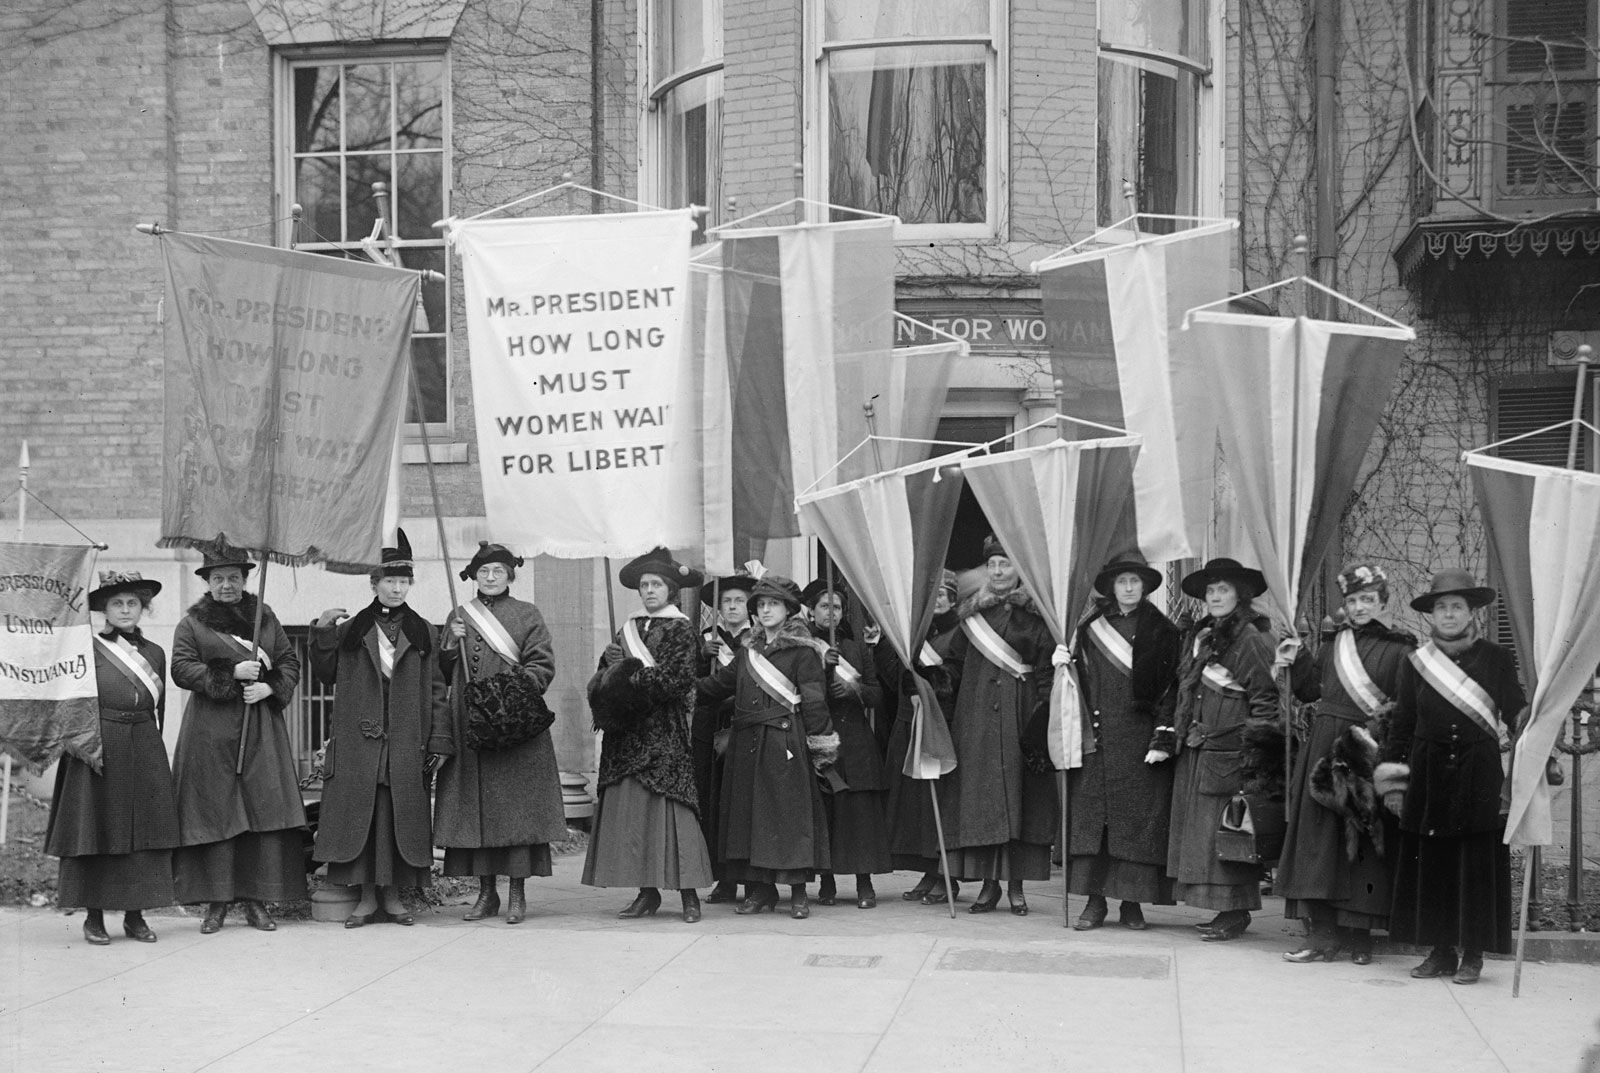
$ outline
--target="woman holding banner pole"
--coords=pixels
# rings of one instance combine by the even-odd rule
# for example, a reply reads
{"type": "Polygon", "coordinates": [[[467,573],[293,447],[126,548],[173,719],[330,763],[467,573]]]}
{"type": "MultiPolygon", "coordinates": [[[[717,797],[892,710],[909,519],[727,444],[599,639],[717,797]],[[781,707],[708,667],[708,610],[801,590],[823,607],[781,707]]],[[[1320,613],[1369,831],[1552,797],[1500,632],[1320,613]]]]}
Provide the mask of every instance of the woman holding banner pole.
{"type": "Polygon", "coordinates": [[[1039,705],[1048,703],[1053,677],[1054,638],[1022,588],[1014,563],[992,535],[984,541],[987,581],[957,607],[960,628],[946,636],[941,654],[957,678],[956,701],[950,728],[957,756],[956,771],[940,780],[948,785],[940,801],[947,824],[951,879],[983,880],[983,888],[968,912],[987,913],[996,909],[1004,880],[1011,913],[1021,916],[1029,912],[1022,881],[1050,879],[1050,846],[1057,836],[1060,806],[1056,774],[1047,757],[1024,756],[1023,741],[1026,725],[1039,705]]]}
{"type": "Polygon", "coordinates": [[[552,875],[551,843],[565,838],[566,826],[555,754],[548,726],[526,737],[518,729],[545,708],[542,697],[555,673],[551,639],[541,613],[533,604],[514,598],[508,590],[524,560],[502,545],[484,541],[459,577],[476,582],[477,598],[453,611],[442,633],[439,659],[451,683],[450,714],[435,726],[428,752],[449,757],[439,770],[435,798],[434,839],[445,850],[444,875],[479,877],[479,896],[463,919],[474,921],[497,915],[501,905],[496,885],[499,874],[509,877],[506,924],[521,924],[526,912],[525,878],[552,875]]]}
{"type": "Polygon", "coordinates": [[[176,897],[183,904],[208,903],[200,933],[213,934],[222,928],[230,902],[243,899],[249,925],[264,932],[277,928],[264,903],[305,898],[304,811],[294,758],[282,712],[292,697],[302,671],[294,647],[274,613],[243,587],[253,564],[243,551],[225,547],[206,551],[198,574],[210,589],[178,624],[173,639],[172,678],[176,685],[190,691],[173,763],[180,817],[181,845],[174,855],[176,897]]]}
{"type": "Polygon", "coordinates": [[[154,942],[157,937],[142,917],[142,909],[170,905],[175,901],[171,851],[178,843],[178,817],[172,777],[161,735],[164,715],[165,652],[141,633],[137,624],[162,585],[135,573],[101,572],[100,586],[88,595],[89,609],[103,613],[105,628],[93,642],[99,702],[103,768],[98,772],[69,753],[59,761],[45,848],[60,859],[58,906],[85,907],[84,937],[92,946],[110,943],[102,915],[105,908],[124,909],[123,932],[135,941],[154,942]]]}
{"type": "Polygon", "coordinates": [[[694,627],[674,601],[681,588],[699,587],[700,574],[675,561],[664,547],[626,563],[619,573],[622,586],[638,591],[641,603],[606,649],[587,690],[596,729],[604,732],[597,781],[599,796],[582,882],[596,887],[638,887],[638,897],[617,915],[626,920],[654,914],[661,904],[661,888],[680,891],[683,921],[693,923],[702,919],[697,887],[713,881],[710,857],[695,812],[697,797],[688,739],[699,641],[694,627]]]}

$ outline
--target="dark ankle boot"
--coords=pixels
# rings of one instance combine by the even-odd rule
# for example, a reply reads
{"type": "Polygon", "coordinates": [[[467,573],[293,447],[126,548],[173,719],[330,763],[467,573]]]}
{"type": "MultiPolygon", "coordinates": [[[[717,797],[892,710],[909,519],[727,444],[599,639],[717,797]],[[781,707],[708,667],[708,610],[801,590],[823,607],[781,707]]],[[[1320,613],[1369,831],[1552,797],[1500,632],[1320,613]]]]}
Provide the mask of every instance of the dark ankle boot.
{"type": "Polygon", "coordinates": [[[793,919],[805,919],[809,917],[809,900],[805,884],[791,885],[790,914],[793,919]]]}
{"type": "Polygon", "coordinates": [[[86,909],[85,918],[82,928],[85,941],[92,945],[106,945],[110,944],[110,938],[105,929],[103,919],[103,910],[96,908],[86,909]]]}
{"type": "Polygon", "coordinates": [[[157,936],[145,921],[140,911],[128,911],[124,913],[123,928],[124,932],[129,938],[142,942],[152,943],[157,941],[157,936]]]}
{"type": "Polygon", "coordinates": [[[222,928],[229,906],[229,902],[211,902],[208,906],[200,928],[200,934],[214,934],[222,928]]]}
{"type": "Polygon", "coordinates": [[[877,903],[875,891],[870,874],[856,874],[857,909],[871,909],[876,907],[877,903]]]}
{"type": "Polygon", "coordinates": [[[835,878],[832,873],[822,873],[819,882],[819,887],[817,895],[817,903],[824,906],[832,906],[836,904],[837,896],[837,890],[835,878]]]}
{"type": "Polygon", "coordinates": [[[627,907],[618,913],[618,919],[634,919],[649,915],[653,916],[661,904],[660,891],[656,888],[645,887],[640,889],[634,901],[627,907]]]}
{"type": "Polygon", "coordinates": [[[497,915],[500,908],[500,902],[496,887],[496,876],[479,876],[480,891],[477,899],[462,918],[467,921],[476,921],[497,915]]]}
{"type": "Polygon", "coordinates": [[[248,898],[245,903],[247,921],[251,927],[257,930],[268,932],[275,931],[277,926],[266,907],[264,902],[248,898]]]}
{"type": "Polygon", "coordinates": [[[506,924],[511,925],[520,924],[524,918],[526,910],[524,879],[518,878],[508,878],[508,898],[506,918],[506,924]]]}
{"type": "Polygon", "coordinates": [[[908,901],[920,901],[937,886],[941,883],[941,878],[937,872],[929,872],[924,874],[912,888],[902,893],[901,898],[908,901]]]}
{"type": "Polygon", "coordinates": [[[1106,898],[1102,895],[1090,895],[1082,912],[1073,925],[1074,930],[1084,931],[1097,929],[1103,925],[1108,913],[1108,904],[1106,898]]]}
{"type": "Polygon", "coordinates": [[[713,889],[705,900],[709,904],[720,904],[738,901],[738,884],[724,880],[716,883],[713,889]]]}
{"type": "Polygon", "coordinates": [[[680,891],[682,903],[682,919],[687,923],[695,923],[700,921],[702,917],[700,902],[697,891],[693,889],[685,889],[680,891]]]}

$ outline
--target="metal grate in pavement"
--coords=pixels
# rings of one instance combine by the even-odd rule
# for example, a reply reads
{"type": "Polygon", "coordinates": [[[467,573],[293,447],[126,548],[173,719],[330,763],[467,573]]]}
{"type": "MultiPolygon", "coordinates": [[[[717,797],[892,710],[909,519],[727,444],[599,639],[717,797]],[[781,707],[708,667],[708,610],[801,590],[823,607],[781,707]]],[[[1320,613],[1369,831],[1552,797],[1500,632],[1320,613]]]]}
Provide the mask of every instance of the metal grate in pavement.
{"type": "Polygon", "coordinates": [[[882,960],[882,955],[811,954],[807,957],[804,963],[807,967],[865,969],[875,968],[882,960]]]}
{"type": "Polygon", "coordinates": [[[1112,954],[1072,951],[1012,951],[978,948],[951,948],[942,955],[936,967],[939,971],[975,971],[1032,974],[1043,974],[1161,980],[1169,977],[1171,958],[1164,955],[1112,954]]]}

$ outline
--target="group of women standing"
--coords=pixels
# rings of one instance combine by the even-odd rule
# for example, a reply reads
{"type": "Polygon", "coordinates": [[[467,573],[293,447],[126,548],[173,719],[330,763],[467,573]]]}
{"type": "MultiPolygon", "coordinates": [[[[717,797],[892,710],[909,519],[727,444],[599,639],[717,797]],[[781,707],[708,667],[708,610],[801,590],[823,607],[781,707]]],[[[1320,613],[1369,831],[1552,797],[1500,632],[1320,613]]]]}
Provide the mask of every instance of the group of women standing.
{"type": "MultiPolygon", "coordinates": [[[[587,691],[595,728],[603,731],[596,812],[583,882],[638,889],[622,918],[655,914],[663,889],[680,891],[682,919],[700,920],[699,887],[744,915],[776,909],[784,887],[791,917],[809,916],[811,881],[824,905],[837,901],[836,874],[852,875],[858,908],[877,906],[873,876],[908,867],[924,874],[903,898],[942,905],[966,882],[982,883],[969,912],[993,912],[1004,889],[1011,914],[1028,913],[1023,882],[1050,878],[1052,845],[1060,844],[1070,892],[1087,896],[1077,930],[1103,927],[1116,898],[1120,926],[1144,929],[1143,905],[1184,903],[1216,912],[1198,931],[1207,942],[1237,939],[1261,905],[1260,864],[1219,850],[1219,834],[1252,779],[1251,727],[1283,725],[1280,671],[1312,714],[1287,782],[1289,821],[1275,883],[1308,938],[1286,961],[1371,960],[1373,931],[1433,948],[1412,975],[1475,982],[1485,954],[1509,945],[1509,871],[1500,804],[1511,732],[1524,701],[1509,654],[1478,635],[1476,612],[1496,596],[1461,570],[1440,572],[1412,605],[1431,626],[1424,645],[1387,624],[1388,578],[1366,564],[1337,575],[1346,620],[1310,655],[1296,637],[1278,643],[1253,602],[1267,591],[1263,574],[1228,558],[1213,559],[1181,581],[1204,612],[1181,631],[1149,601],[1163,577],[1134,552],[1115,556],[1095,577],[1096,606],[1078,623],[1069,654],[1084,698],[1084,762],[1066,777],[1067,826],[1044,736],[1057,647],[1003,547],[989,539],[982,587],[959,600],[953,574],[938,577],[932,626],[911,667],[852,636],[845,590],[829,576],[802,589],[779,575],[706,579],[659,548],[625,565],[619,577],[641,600],[604,651],[587,691]],[[919,690],[916,675],[946,710],[958,763],[932,794],[904,773],[919,690]],[[718,619],[703,635],[677,605],[682,589],[696,589],[718,619]]],[[[469,921],[499,914],[498,876],[508,876],[507,924],[526,915],[525,878],[551,874],[550,844],[566,833],[544,692],[555,672],[549,636],[538,608],[509,594],[522,559],[485,541],[461,575],[478,587],[436,638],[404,602],[411,578],[410,548],[386,549],[370,606],[353,617],[331,608],[313,629],[313,655],[324,679],[338,681],[316,855],[334,880],[363,888],[349,927],[384,915],[411,924],[396,889],[419,882],[439,844],[446,874],[479,878],[469,921]],[[425,789],[438,776],[432,815],[425,789]]],[[[156,940],[141,910],[174,902],[206,904],[201,932],[217,932],[235,900],[256,929],[274,929],[265,904],[305,894],[304,816],[282,712],[301,674],[294,648],[274,614],[243,589],[252,563],[224,547],[196,571],[209,587],[175,631],[172,678],[191,693],[171,771],[161,741],[165,655],[137,626],[161,586],[136,574],[105,574],[89,600],[106,622],[95,642],[104,760],[101,772],[70,756],[61,763],[46,848],[62,858],[60,904],[86,907],[85,939],[106,944],[103,909],[122,908],[128,937],[156,940]]]]}

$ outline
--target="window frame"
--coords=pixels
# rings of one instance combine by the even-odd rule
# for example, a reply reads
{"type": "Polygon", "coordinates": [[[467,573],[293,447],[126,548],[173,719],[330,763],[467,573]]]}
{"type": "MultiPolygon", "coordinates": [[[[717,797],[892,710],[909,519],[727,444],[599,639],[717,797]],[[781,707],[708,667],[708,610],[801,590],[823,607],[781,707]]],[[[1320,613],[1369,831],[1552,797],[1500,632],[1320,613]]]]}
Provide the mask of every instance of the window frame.
{"type": "MultiPolygon", "coordinates": [[[[640,73],[640,113],[637,133],[640,147],[637,178],[642,200],[666,207],[689,207],[668,205],[671,182],[667,172],[671,155],[668,151],[670,112],[663,106],[670,93],[700,79],[723,74],[726,55],[670,71],[659,81],[655,81],[657,49],[665,39],[656,23],[656,0],[642,0],[638,5],[638,42],[637,66],[640,73]]],[[[721,222],[724,216],[721,192],[722,159],[708,162],[707,214],[697,219],[696,243],[703,242],[707,232],[721,222]]],[[[719,93],[718,100],[725,103],[725,96],[719,93]]],[[[717,141],[721,145],[720,131],[717,141]]]]}
{"type": "MultiPolygon", "coordinates": [[[[431,40],[415,42],[385,42],[356,46],[306,46],[276,50],[273,55],[273,140],[276,243],[287,247],[293,236],[291,205],[297,201],[295,180],[294,71],[306,67],[326,67],[400,61],[436,61],[440,64],[441,114],[440,139],[441,219],[449,217],[452,189],[452,65],[448,42],[431,40]]],[[[393,233],[399,194],[396,175],[390,173],[390,204],[384,233],[397,250],[435,250],[441,257],[445,282],[443,329],[427,333],[443,342],[445,420],[403,423],[403,439],[408,444],[424,438],[450,440],[456,436],[458,415],[454,390],[458,348],[453,340],[456,302],[460,285],[442,233],[425,239],[399,237],[393,233]]],[[[365,260],[358,240],[325,242],[303,232],[295,248],[314,252],[347,249],[365,260]]],[[[414,363],[416,353],[414,341],[409,357],[414,363]]],[[[391,110],[390,122],[392,136],[394,117],[391,110]]]]}
{"type": "MultiPolygon", "coordinates": [[[[830,199],[829,56],[838,53],[884,48],[984,46],[986,108],[985,219],[982,223],[912,223],[902,220],[896,227],[897,242],[994,240],[1006,236],[1009,226],[1009,164],[1010,160],[1009,33],[1010,0],[988,0],[989,33],[865,38],[830,45],[824,38],[825,0],[806,3],[804,50],[807,60],[803,91],[803,143],[804,191],[813,204],[806,205],[806,222],[819,223],[831,219],[825,205],[830,199]]],[[[864,219],[879,214],[876,210],[862,209],[864,219]]]]}
{"type": "MultiPolygon", "coordinates": [[[[1096,138],[1099,134],[1100,63],[1105,61],[1166,75],[1186,75],[1194,78],[1195,95],[1193,103],[1193,155],[1187,179],[1192,191],[1192,204],[1175,206],[1174,215],[1180,217],[1212,218],[1223,216],[1226,199],[1226,168],[1225,153],[1227,66],[1227,31],[1223,0],[1203,0],[1208,55],[1204,63],[1184,54],[1105,39],[1096,14],[1096,138]]],[[[1098,166],[1094,176],[1095,220],[1120,221],[1130,214],[1126,205],[1110,210],[1100,202],[1101,185],[1098,166]]]]}

